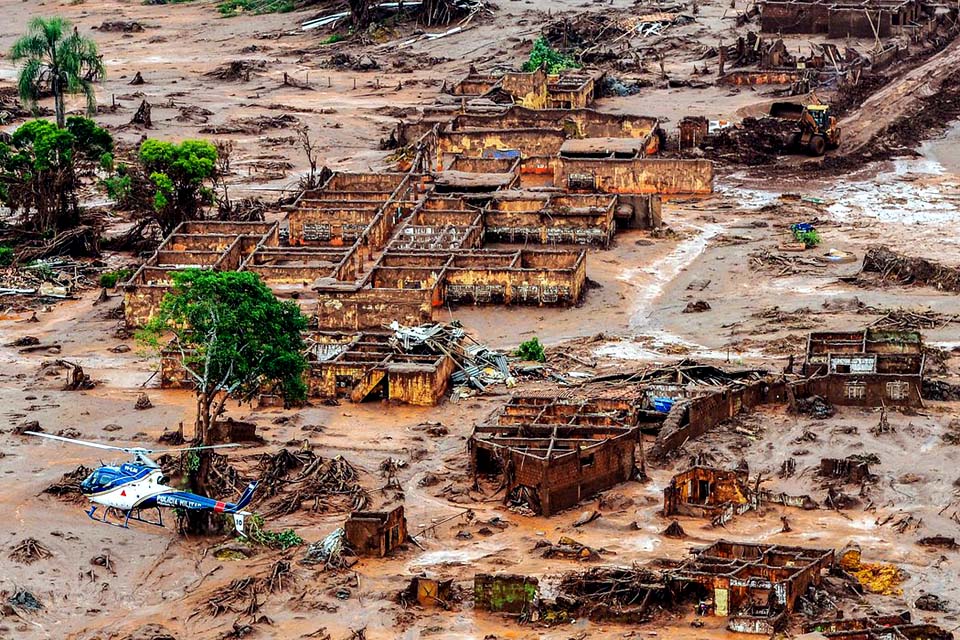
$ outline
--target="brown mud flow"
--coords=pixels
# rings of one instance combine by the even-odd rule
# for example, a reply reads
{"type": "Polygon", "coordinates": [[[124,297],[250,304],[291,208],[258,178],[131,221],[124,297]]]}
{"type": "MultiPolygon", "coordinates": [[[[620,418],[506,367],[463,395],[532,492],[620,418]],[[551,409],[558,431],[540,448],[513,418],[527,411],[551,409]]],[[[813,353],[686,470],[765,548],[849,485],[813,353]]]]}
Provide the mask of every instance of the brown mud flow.
{"type": "MultiPolygon", "coordinates": [[[[917,0],[850,5],[764,1],[587,4],[570,0],[430,1],[421,20],[417,8],[371,7],[368,26],[351,27],[347,4],[295,1],[292,12],[256,14],[258,2],[226,19],[213,2],[88,1],[4,6],[0,50],[6,52],[35,16],[61,14],[97,41],[108,75],[96,85],[99,123],[115,136],[121,157],[132,158],[142,138],[215,140],[231,157],[225,180],[237,205],[227,219],[190,220],[161,231],[92,190],[81,195],[92,223],[55,239],[33,238],[18,265],[0,268],[0,408],[0,541],[6,561],[0,583],[0,637],[132,640],[249,638],[951,638],[960,601],[956,542],[960,516],[960,327],[957,138],[957,8],[917,0]],[[275,393],[226,404],[213,439],[242,444],[211,458],[212,497],[230,501],[252,479],[260,479],[250,538],[181,535],[171,512],[165,527],[106,528],[84,516],[80,482],[101,463],[96,453],[23,435],[33,430],[121,446],[171,447],[190,439],[197,401],[175,343],[154,359],[133,338],[185,266],[256,273],[280,299],[296,301],[307,316],[308,404],[288,409],[275,393]],[[524,65],[544,44],[568,58],[566,70],[524,65]],[[810,138],[840,128],[839,147],[811,156],[810,138]],[[118,288],[99,288],[100,274],[130,269],[118,288]],[[772,104],[793,102],[798,118],[771,117],[772,104]]],[[[0,140],[32,116],[17,99],[15,64],[0,56],[0,140]]],[[[172,485],[190,476],[190,456],[157,458],[172,485]]],[[[1,244],[21,239],[5,209],[1,244]]],[[[67,96],[67,111],[81,113],[82,98],[67,96]]]]}

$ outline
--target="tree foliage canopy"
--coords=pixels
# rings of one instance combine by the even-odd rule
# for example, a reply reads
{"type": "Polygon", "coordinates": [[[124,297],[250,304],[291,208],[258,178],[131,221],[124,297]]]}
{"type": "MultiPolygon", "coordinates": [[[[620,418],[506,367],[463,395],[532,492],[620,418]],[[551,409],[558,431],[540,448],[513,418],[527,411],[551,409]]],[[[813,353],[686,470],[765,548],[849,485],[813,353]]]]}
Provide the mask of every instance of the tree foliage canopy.
{"type": "Polygon", "coordinates": [[[562,53],[551,47],[548,40],[541,35],[534,42],[528,61],[523,64],[522,68],[523,72],[533,72],[543,66],[548,74],[556,74],[567,69],[579,68],[580,66],[573,57],[562,53]]]}
{"type": "Polygon", "coordinates": [[[231,272],[191,269],[173,274],[173,289],[162,301],[159,313],[140,334],[140,340],[158,348],[160,337],[172,331],[184,366],[196,384],[198,395],[208,404],[198,408],[209,412],[198,423],[215,418],[222,406],[214,404],[214,397],[220,395],[225,402],[227,396],[250,397],[266,386],[280,390],[288,403],[303,401],[307,390],[302,378],[306,363],[301,332],[307,328],[307,320],[295,302],[278,300],[257,275],[249,272],[231,272]]]}
{"type": "Polygon", "coordinates": [[[72,116],[66,120],[66,128],[59,128],[47,120],[34,120],[23,124],[12,134],[10,144],[0,143],[0,204],[7,206],[15,213],[22,212],[26,225],[40,232],[63,230],[76,225],[80,219],[76,192],[82,179],[92,176],[99,165],[110,160],[114,141],[109,133],[87,118],[72,116]]]}
{"type": "Polygon", "coordinates": [[[200,209],[212,201],[212,191],[205,183],[216,177],[218,154],[216,146],[211,142],[204,140],[185,140],[179,144],[151,139],[142,142],[139,152],[139,160],[152,185],[152,202],[158,222],[164,234],[169,233],[181,222],[198,218],[200,209]]]}
{"type": "Polygon", "coordinates": [[[13,62],[22,62],[18,77],[18,92],[25,103],[35,106],[38,99],[44,92],[49,91],[54,95],[57,125],[62,128],[65,124],[64,94],[85,94],[88,114],[96,113],[96,102],[93,81],[104,77],[105,73],[103,64],[94,41],[80,35],[70,22],[60,17],[45,18],[37,17],[30,21],[27,34],[19,38],[11,48],[10,57],[13,62]]]}

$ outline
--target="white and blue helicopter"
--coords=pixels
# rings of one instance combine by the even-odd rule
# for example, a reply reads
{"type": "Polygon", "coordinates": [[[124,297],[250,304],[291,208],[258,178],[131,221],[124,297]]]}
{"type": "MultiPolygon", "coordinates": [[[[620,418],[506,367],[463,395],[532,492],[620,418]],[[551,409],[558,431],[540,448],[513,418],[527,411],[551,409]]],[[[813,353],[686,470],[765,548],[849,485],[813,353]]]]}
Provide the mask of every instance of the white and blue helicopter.
{"type": "Polygon", "coordinates": [[[233,516],[235,529],[244,536],[244,519],[252,513],[243,510],[248,505],[257,486],[258,481],[250,482],[236,503],[224,502],[164,485],[165,478],[158,464],[148,456],[153,454],[240,446],[235,444],[214,445],[155,450],[136,447],[125,448],[33,431],[25,431],[26,434],[94,448],[124,452],[135,457],[132,462],[115,465],[102,465],[81,482],[81,491],[93,504],[86,513],[92,520],[127,529],[130,520],[163,527],[161,507],[195,510],[208,510],[233,516]],[[158,519],[154,521],[142,517],[142,510],[156,507],[158,519]],[[108,521],[108,515],[115,510],[123,516],[123,523],[108,521]],[[100,516],[95,515],[99,505],[105,507],[100,516]]]}

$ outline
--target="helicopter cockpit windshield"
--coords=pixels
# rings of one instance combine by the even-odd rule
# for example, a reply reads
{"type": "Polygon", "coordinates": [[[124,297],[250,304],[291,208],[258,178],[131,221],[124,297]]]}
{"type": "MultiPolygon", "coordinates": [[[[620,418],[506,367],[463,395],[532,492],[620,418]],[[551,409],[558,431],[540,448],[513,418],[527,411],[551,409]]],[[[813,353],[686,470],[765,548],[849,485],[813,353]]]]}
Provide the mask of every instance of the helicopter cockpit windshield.
{"type": "Polygon", "coordinates": [[[126,480],[130,478],[122,473],[118,469],[109,467],[102,467],[92,472],[81,484],[81,491],[86,494],[94,493],[111,488],[117,484],[118,480],[126,480]]]}

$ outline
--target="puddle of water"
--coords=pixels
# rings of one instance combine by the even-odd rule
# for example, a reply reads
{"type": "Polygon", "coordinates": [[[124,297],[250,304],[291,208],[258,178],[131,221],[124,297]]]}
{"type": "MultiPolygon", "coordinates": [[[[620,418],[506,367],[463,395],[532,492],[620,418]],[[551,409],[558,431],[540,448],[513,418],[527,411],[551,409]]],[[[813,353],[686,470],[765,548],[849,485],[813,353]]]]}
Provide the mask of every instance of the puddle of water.
{"type": "Polygon", "coordinates": [[[464,550],[438,550],[425,552],[408,564],[408,570],[412,570],[425,567],[444,564],[467,564],[484,556],[488,553],[479,549],[466,549],[464,550]]]}
{"type": "Polygon", "coordinates": [[[960,138],[960,121],[956,121],[947,131],[944,136],[938,139],[925,141],[920,147],[919,151],[926,158],[939,164],[943,169],[952,174],[960,173],[960,148],[956,145],[960,138]]]}
{"type": "Polygon", "coordinates": [[[744,357],[763,357],[763,353],[759,350],[729,351],[713,349],[689,341],[675,334],[660,330],[645,330],[643,335],[651,337],[651,342],[642,343],[626,340],[605,343],[596,348],[593,353],[595,357],[608,357],[626,360],[637,360],[646,361],[653,360],[676,359],[677,353],[669,353],[676,350],[668,347],[682,346],[686,351],[683,355],[687,357],[718,360],[737,360],[744,357]]]}
{"type": "Polygon", "coordinates": [[[659,537],[631,533],[627,535],[620,537],[617,542],[617,546],[621,548],[633,551],[640,551],[648,553],[652,552],[662,543],[659,537]]]}
{"type": "MultiPolygon", "coordinates": [[[[925,142],[919,147],[920,157],[894,159],[891,168],[865,180],[850,182],[841,180],[823,184],[817,195],[834,202],[825,208],[838,221],[845,222],[858,215],[890,223],[940,226],[960,222],[960,130],[960,120],[948,130],[944,137],[925,142]]],[[[758,189],[717,184],[717,192],[737,201],[745,208],[757,208],[776,201],[780,193],[758,189]]],[[[956,238],[944,238],[949,243],[960,244],[956,238]]]]}
{"type": "Polygon", "coordinates": [[[740,206],[745,209],[758,209],[764,206],[775,203],[778,199],[779,193],[755,189],[733,187],[722,184],[716,187],[716,191],[721,194],[737,201],[740,206]]]}

